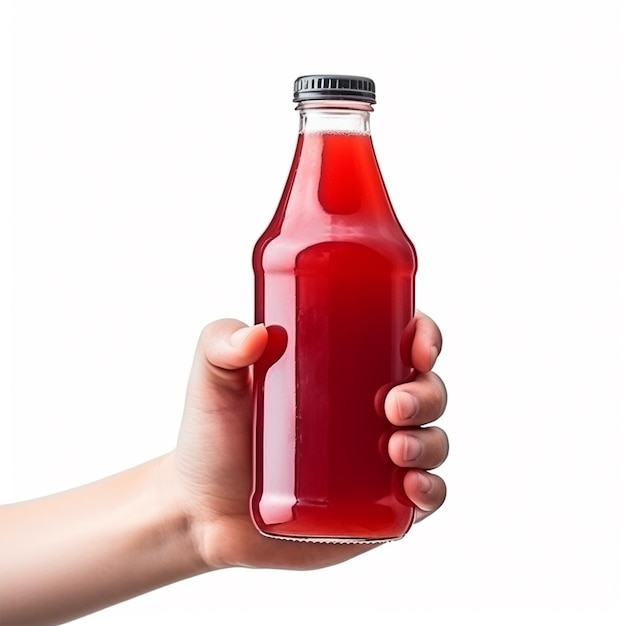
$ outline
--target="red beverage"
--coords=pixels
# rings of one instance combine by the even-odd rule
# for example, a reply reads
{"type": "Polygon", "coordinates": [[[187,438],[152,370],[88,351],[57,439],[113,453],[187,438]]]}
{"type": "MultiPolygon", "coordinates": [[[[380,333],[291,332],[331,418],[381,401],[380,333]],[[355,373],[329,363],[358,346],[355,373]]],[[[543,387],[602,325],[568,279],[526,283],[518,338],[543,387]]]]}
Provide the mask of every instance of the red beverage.
{"type": "Polygon", "coordinates": [[[301,103],[301,130],[291,171],[277,213],[255,247],[253,259],[256,281],[256,318],[270,329],[270,350],[255,371],[255,482],[251,505],[253,519],[261,532],[274,537],[322,541],[382,541],[402,537],[412,525],[414,510],[402,490],[403,471],[390,461],[386,447],[392,428],[382,412],[382,400],[390,385],[408,377],[410,370],[400,357],[400,337],[414,310],[415,251],[395,218],[377,163],[369,133],[369,103],[349,100],[301,103]]]}

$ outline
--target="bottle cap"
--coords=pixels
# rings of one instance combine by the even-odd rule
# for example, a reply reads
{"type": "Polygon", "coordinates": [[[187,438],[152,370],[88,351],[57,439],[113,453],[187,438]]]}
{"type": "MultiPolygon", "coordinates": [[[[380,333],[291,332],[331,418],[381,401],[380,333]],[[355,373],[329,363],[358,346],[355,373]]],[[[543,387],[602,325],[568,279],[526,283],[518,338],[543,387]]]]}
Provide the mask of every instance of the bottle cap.
{"type": "Polygon", "coordinates": [[[294,102],[299,102],[311,100],[349,100],[376,104],[375,91],[375,84],[372,79],[360,76],[324,74],[326,75],[308,75],[297,78],[294,84],[294,102]]]}

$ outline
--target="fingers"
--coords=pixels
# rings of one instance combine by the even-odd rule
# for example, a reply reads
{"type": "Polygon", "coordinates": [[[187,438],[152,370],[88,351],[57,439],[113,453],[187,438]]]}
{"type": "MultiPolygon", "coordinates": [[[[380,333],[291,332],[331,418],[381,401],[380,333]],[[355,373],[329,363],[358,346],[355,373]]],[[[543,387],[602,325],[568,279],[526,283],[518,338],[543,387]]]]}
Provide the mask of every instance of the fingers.
{"type": "MultiPolygon", "coordinates": [[[[401,343],[402,356],[406,363],[416,370],[415,380],[397,386],[390,390],[385,399],[384,406],[386,416],[393,425],[401,427],[419,427],[435,420],[443,414],[447,403],[447,392],[443,381],[431,371],[441,351],[442,337],[440,330],[432,319],[418,311],[403,333],[401,343]]],[[[448,438],[444,431],[436,427],[397,430],[389,439],[388,450],[391,460],[400,467],[410,468],[404,476],[404,488],[406,495],[416,506],[415,522],[429,515],[443,504],[446,496],[446,484],[441,478],[426,471],[437,467],[443,463],[447,457],[449,448],[448,438]]]]}
{"type": "Polygon", "coordinates": [[[415,504],[416,508],[415,522],[418,522],[429,515],[441,506],[445,500],[446,494],[446,486],[444,481],[438,476],[426,472],[422,470],[411,470],[404,476],[404,487],[407,497],[415,504]]]}
{"type": "Polygon", "coordinates": [[[442,337],[440,329],[432,319],[421,312],[417,311],[414,317],[404,331],[401,340],[401,348],[404,360],[418,371],[423,373],[430,371],[433,367],[437,358],[441,351],[442,343],[442,337]]]}
{"type": "Polygon", "coordinates": [[[443,415],[447,402],[447,392],[443,382],[433,371],[418,375],[414,381],[398,385],[390,390],[385,399],[384,406],[385,413],[390,422],[396,426],[420,426],[431,422],[443,415]]]}
{"type": "Polygon", "coordinates": [[[446,487],[444,482],[440,477],[430,474],[425,471],[439,467],[447,458],[449,450],[449,443],[446,433],[438,427],[400,430],[393,433],[389,440],[388,447],[389,456],[393,463],[400,467],[411,468],[404,478],[404,487],[406,495],[416,506],[416,522],[422,519],[442,505],[446,495],[446,487]]]}

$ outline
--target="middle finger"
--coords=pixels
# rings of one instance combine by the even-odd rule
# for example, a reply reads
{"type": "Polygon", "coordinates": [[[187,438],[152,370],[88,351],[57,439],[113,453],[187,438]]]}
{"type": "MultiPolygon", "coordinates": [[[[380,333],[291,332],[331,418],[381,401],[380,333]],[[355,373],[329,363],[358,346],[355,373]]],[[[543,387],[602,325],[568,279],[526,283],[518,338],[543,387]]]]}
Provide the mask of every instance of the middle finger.
{"type": "Polygon", "coordinates": [[[384,405],[385,413],[390,422],[396,426],[420,426],[434,421],[444,413],[447,400],[447,394],[445,386],[441,379],[432,372],[418,374],[414,381],[401,384],[393,388],[386,396],[384,405]]]}

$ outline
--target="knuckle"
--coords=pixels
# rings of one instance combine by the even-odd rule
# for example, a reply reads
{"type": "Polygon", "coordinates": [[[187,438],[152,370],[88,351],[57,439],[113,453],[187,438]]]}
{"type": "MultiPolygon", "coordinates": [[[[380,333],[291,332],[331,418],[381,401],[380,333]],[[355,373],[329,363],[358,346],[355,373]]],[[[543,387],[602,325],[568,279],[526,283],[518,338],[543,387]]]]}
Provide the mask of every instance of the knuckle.
{"type": "Polygon", "coordinates": [[[440,428],[435,426],[431,428],[436,439],[437,451],[436,465],[433,466],[433,468],[438,467],[445,462],[448,456],[449,452],[449,440],[446,432],[440,428]]]}
{"type": "Polygon", "coordinates": [[[445,412],[447,405],[448,399],[448,395],[447,388],[444,382],[440,376],[433,372],[429,372],[433,381],[437,388],[435,396],[436,409],[438,412],[437,417],[441,416],[445,412]]]}

